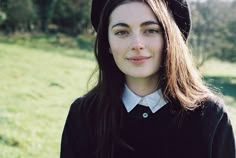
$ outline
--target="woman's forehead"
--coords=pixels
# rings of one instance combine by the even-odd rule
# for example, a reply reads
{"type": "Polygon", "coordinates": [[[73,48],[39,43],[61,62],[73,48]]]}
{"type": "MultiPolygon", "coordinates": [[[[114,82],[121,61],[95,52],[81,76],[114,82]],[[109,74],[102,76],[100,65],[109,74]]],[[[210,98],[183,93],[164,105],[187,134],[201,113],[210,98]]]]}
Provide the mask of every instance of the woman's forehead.
{"type": "Polygon", "coordinates": [[[110,16],[110,24],[121,22],[129,23],[130,22],[135,23],[139,23],[145,21],[157,21],[156,18],[156,17],[148,5],[144,3],[140,2],[129,2],[120,5],[114,9],[110,16]]]}

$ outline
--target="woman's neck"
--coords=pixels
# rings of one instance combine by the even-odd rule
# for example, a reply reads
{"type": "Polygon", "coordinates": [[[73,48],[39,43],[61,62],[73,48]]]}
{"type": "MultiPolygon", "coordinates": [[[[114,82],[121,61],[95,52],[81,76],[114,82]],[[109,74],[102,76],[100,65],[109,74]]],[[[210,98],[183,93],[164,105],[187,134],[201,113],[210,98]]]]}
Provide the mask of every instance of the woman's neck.
{"type": "Polygon", "coordinates": [[[146,79],[140,78],[126,78],[126,83],[130,90],[131,90],[137,95],[143,97],[141,96],[145,96],[152,93],[158,89],[159,88],[158,84],[158,80],[155,78],[148,79],[144,78],[146,79]]]}

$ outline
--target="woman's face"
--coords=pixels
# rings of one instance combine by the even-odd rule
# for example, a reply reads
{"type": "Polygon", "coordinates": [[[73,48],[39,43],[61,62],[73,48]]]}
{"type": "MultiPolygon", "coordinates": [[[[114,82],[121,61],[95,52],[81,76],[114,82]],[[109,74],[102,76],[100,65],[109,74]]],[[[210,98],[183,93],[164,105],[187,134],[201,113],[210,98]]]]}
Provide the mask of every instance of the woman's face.
{"type": "Polygon", "coordinates": [[[164,42],[160,25],[151,9],[145,4],[140,2],[129,2],[119,6],[111,13],[108,34],[109,38],[109,42],[112,54],[116,64],[121,71],[125,74],[126,80],[132,81],[134,79],[157,79],[157,73],[160,67],[161,59],[163,50],[164,42]]]}

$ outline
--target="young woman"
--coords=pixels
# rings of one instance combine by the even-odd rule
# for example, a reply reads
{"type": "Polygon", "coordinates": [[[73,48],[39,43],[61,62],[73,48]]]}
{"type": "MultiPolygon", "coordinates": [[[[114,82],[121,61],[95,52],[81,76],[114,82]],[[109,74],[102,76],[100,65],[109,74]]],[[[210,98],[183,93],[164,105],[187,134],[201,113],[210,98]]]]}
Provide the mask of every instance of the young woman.
{"type": "Polygon", "coordinates": [[[235,144],[232,127],[224,107],[224,103],[205,86],[200,76],[195,68],[189,55],[189,50],[186,44],[191,24],[188,3],[184,0],[93,0],[91,17],[93,26],[97,32],[97,37],[95,49],[95,54],[99,69],[99,76],[97,85],[89,92],[75,101],[71,107],[65,125],[62,137],[61,150],[61,158],[174,158],[235,158],[235,144]]]}

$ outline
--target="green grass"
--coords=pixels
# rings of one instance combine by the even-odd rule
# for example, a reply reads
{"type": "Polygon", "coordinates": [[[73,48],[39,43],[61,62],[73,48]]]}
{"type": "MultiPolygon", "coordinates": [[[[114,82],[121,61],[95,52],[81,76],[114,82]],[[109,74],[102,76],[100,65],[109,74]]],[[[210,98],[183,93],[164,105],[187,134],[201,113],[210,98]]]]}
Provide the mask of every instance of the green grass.
{"type": "Polygon", "coordinates": [[[17,45],[22,45],[29,48],[33,48],[38,50],[42,50],[43,52],[52,53],[56,53],[77,57],[87,57],[91,58],[91,53],[75,53],[75,51],[74,50],[79,48],[82,50],[91,52],[93,49],[93,44],[95,40],[95,37],[91,35],[92,36],[85,35],[81,35],[77,37],[70,37],[63,34],[59,34],[51,35],[39,33],[19,33],[11,34],[6,36],[0,32],[0,43],[10,44],[17,45]]]}
{"type": "MultiPolygon", "coordinates": [[[[86,89],[87,80],[91,72],[95,66],[94,62],[90,59],[86,59],[70,56],[67,54],[61,54],[50,51],[43,51],[39,49],[35,49],[18,45],[8,44],[0,44],[0,101],[0,158],[50,158],[59,157],[59,151],[61,134],[69,107],[73,100],[84,93],[86,89]]],[[[78,49],[69,50],[75,54],[81,54],[82,56],[86,53],[78,49]]]]}
{"type": "MultiPolygon", "coordinates": [[[[87,81],[91,72],[95,66],[93,59],[92,54],[84,50],[73,47],[59,47],[52,44],[48,44],[50,39],[44,39],[45,37],[29,40],[24,41],[5,39],[1,36],[0,41],[0,96],[0,158],[52,158],[59,157],[61,134],[68,111],[69,107],[73,100],[87,91],[87,81]]],[[[205,79],[210,83],[220,88],[225,96],[225,100],[231,116],[234,127],[236,127],[236,95],[235,91],[236,81],[236,74],[235,70],[236,64],[223,63],[215,60],[211,60],[202,69],[205,75],[205,79]]]]}

